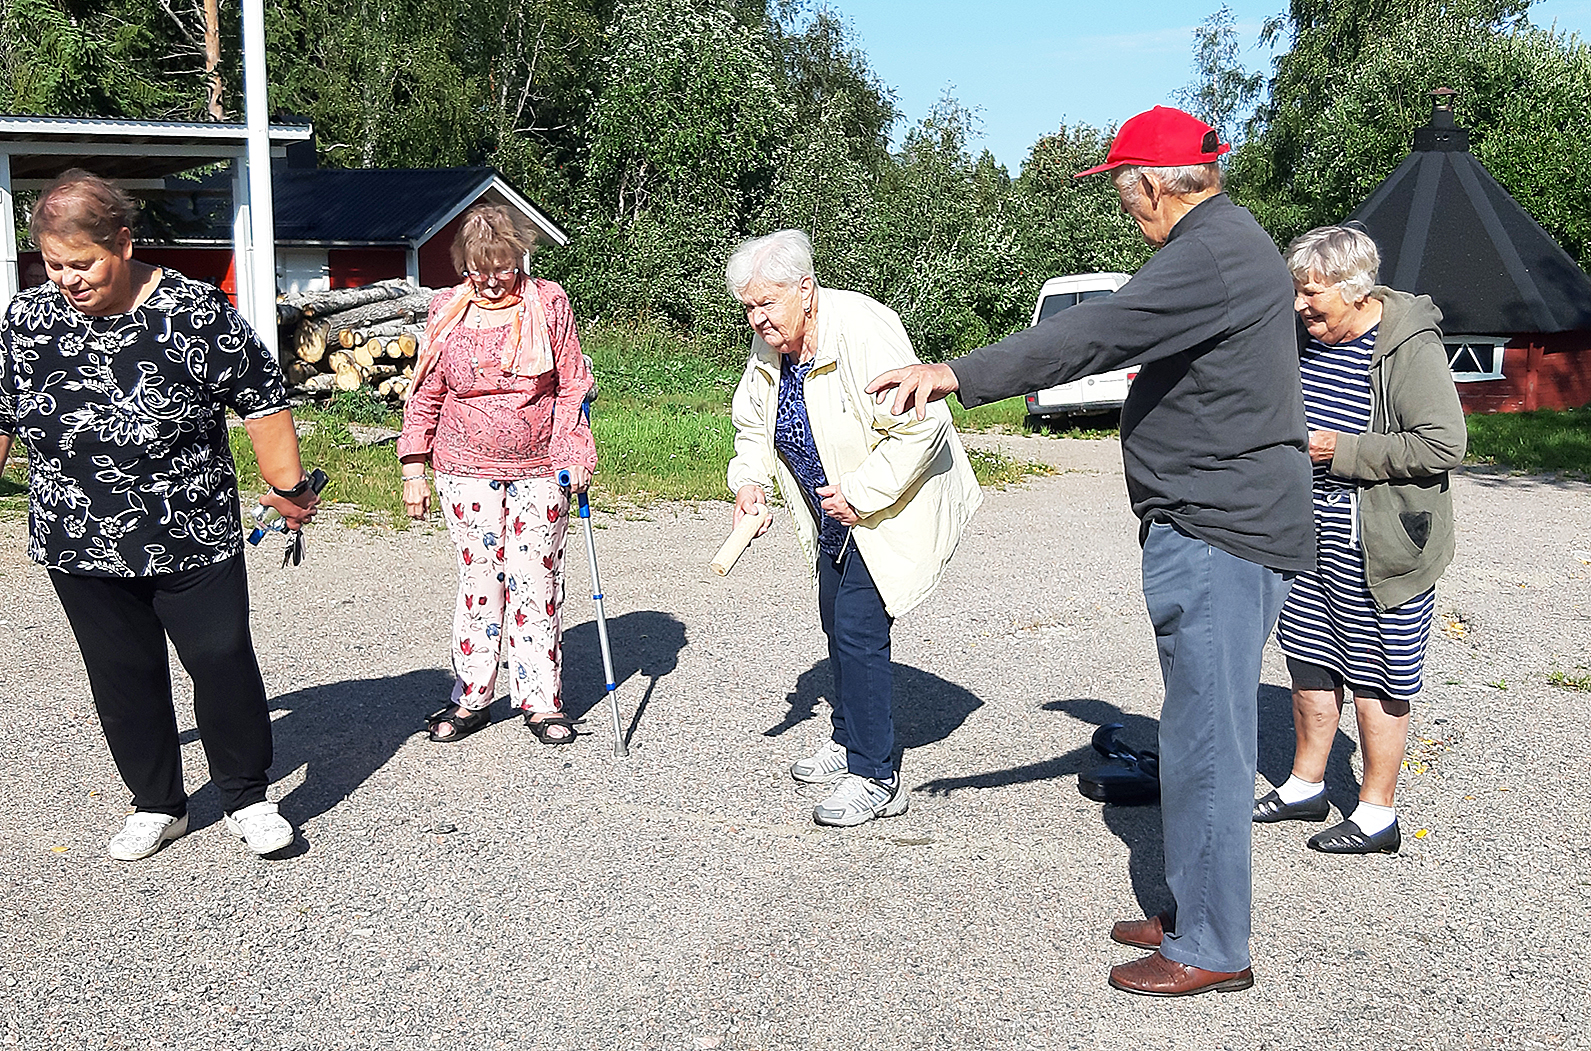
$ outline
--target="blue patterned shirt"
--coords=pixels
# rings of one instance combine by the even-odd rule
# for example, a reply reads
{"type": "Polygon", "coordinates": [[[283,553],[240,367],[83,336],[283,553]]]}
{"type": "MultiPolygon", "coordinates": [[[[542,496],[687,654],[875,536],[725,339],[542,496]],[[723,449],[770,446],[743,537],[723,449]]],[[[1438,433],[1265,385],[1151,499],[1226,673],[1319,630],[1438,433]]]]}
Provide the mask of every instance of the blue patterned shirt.
{"type": "Polygon", "coordinates": [[[818,453],[804,399],[804,381],[814,363],[793,364],[788,357],[781,357],[781,377],[774,426],[774,445],[795,477],[818,524],[818,545],[820,550],[831,557],[837,557],[843,549],[849,530],[839,521],[822,513],[818,488],[829,484],[818,453]]]}

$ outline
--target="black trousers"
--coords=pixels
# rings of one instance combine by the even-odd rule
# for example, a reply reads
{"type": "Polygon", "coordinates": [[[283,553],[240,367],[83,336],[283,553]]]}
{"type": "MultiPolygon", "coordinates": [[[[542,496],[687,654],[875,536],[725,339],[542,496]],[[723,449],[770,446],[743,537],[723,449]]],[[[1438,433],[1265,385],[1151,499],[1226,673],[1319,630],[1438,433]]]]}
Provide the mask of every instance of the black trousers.
{"type": "Polygon", "coordinates": [[[229,813],[264,800],[273,750],[266,696],[252,642],[244,561],[241,555],[214,565],[179,573],[134,578],[89,576],[52,570],[50,575],[84,659],[95,705],[114,760],[138,810],[181,816],[187,807],[166,642],[168,636],[194,684],[194,708],[201,740],[225,810],[229,813]]]}

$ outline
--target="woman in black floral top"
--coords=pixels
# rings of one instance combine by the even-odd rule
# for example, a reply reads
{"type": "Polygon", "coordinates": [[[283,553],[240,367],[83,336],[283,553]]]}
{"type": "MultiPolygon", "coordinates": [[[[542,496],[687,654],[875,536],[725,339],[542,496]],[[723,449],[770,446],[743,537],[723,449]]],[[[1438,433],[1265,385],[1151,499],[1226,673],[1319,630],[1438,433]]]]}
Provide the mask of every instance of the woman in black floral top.
{"type": "Polygon", "coordinates": [[[119,861],[145,858],[187,831],[186,803],[166,648],[168,636],[195,685],[194,709],[213,779],[221,792],[228,828],[258,854],[288,847],[295,831],[265,798],[272,743],[266,699],[250,636],[237,482],[226,434],[225,409],[241,415],[271,492],[264,499],[295,529],[313,518],[317,499],[306,482],[279,366],[218,289],[132,260],[133,204],[111,183],[74,169],[44,189],[33,212],[29,231],[41,249],[50,282],[17,294],[0,319],[0,467],[17,439],[29,452],[29,555],[47,569],[80,647],[102,727],[136,809],[107,849],[119,861]]]}

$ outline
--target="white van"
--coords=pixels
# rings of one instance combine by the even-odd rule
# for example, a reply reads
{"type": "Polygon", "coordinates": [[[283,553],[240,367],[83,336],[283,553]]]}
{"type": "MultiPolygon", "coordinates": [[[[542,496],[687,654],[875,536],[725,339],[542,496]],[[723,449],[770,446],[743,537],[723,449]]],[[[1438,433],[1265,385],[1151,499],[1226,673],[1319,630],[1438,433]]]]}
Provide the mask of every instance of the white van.
{"type": "MultiPolygon", "coordinates": [[[[1026,410],[1029,416],[1039,420],[1119,410],[1138,371],[1136,365],[1121,370],[1095,375],[1026,395],[1026,410]]],[[[1040,289],[1031,324],[1035,325],[1062,310],[1086,300],[1109,295],[1127,283],[1129,275],[1118,273],[1095,273],[1051,278],[1040,289]]]]}

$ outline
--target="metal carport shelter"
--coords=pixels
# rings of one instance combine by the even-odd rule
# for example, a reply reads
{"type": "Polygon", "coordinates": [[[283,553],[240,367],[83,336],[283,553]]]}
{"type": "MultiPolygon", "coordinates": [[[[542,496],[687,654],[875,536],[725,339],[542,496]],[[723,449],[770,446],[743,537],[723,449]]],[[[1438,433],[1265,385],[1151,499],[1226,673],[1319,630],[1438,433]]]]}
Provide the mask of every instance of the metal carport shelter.
{"type": "MultiPolygon", "coordinates": [[[[38,189],[68,168],[81,167],[114,181],[130,192],[164,188],[164,177],[218,162],[230,162],[232,178],[232,225],[239,310],[273,351],[276,346],[275,301],[264,291],[275,287],[274,236],[269,224],[269,201],[265,217],[252,214],[246,124],[67,118],[63,117],[0,116],[0,311],[18,291],[15,192],[38,189]],[[257,235],[257,219],[268,219],[257,235]]],[[[268,129],[272,155],[279,155],[289,143],[307,140],[312,134],[310,126],[273,125],[268,129]]]]}

